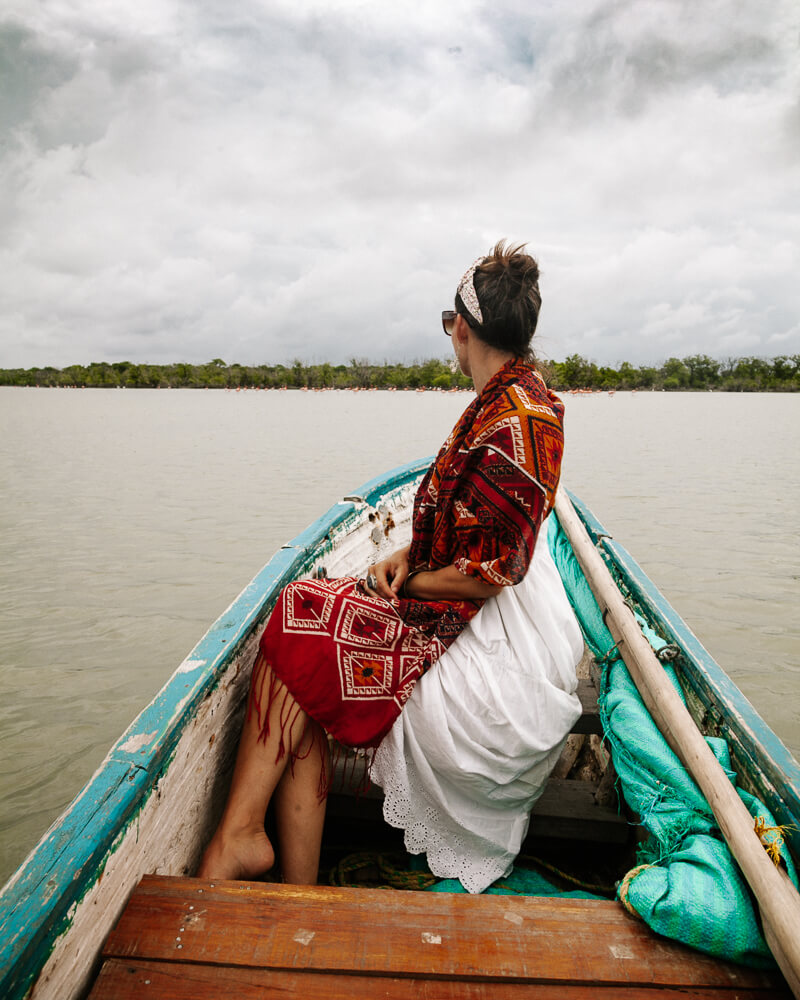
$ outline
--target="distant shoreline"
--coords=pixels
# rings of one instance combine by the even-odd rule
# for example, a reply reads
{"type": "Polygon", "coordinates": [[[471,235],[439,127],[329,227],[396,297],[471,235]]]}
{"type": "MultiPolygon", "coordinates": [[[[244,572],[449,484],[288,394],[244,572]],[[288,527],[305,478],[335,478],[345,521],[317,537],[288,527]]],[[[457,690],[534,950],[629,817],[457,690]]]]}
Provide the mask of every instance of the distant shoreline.
{"type": "MultiPolygon", "coordinates": [[[[437,387],[425,387],[396,389],[391,387],[318,387],[313,388],[289,386],[283,387],[267,387],[251,386],[241,387],[197,386],[193,387],[175,386],[137,387],[117,386],[50,385],[9,385],[0,381],[0,388],[63,390],[103,389],[116,391],[131,388],[135,390],[189,392],[198,391],[261,393],[266,392],[277,393],[284,392],[295,393],[310,392],[314,393],[343,392],[365,393],[378,392],[465,394],[474,393],[473,386],[444,389],[437,387]]],[[[780,388],[742,390],[725,387],[711,388],[691,388],[669,389],[649,387],[641,389],[557,388],[551,387],[560,396],[582,396],[626,394],[652,394],[670,392],[718,394],[729,394],[746,392],[751,395],[764,394],[791,394],[800,391],[796,388],[780,388]]]]}
{"type": "MultiPolygon", "coordinates": [[[[395,364],[377,365],[355,359],[348,365],[309,364],[247,366],[227,363],[218,358],[201,365],[182,363],[164,365],[136,364],[129,361],[70,366],[60,369],[50,366],[25,369],[0,369],[0,385],[36,387],[241,389],[274,390],[427,390],[452,391],[472,389],[471,380],[452,370],[449,361],[434,359],[409,365],[395,364]]],[[[545,361],[538,363],[547,383],[556,391],[621,391],[632,390],[671,391],[800,392],[800,355],[784,355],[769,359],[748,357],[718,361],[704,354],[669,359],[661,365],[636,367],[625,361],[616,367],[599,366],[575,353],[561,362],[545,361]]]]}

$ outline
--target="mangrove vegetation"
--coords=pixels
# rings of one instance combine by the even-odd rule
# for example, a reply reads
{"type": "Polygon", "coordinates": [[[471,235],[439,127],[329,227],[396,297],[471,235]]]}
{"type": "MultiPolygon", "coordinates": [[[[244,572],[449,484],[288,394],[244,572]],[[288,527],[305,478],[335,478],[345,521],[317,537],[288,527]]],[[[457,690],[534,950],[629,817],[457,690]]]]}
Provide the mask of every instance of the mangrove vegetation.
{"type": "MultiPolygon", "coordinates": [[[[123,388],[320,389],[454,389],[471,387],[471,381],[452,371],[449,361],[434,359],[408,364],[377,364],[353,358],[349,364],[306,364],[298,360],[289,365],[252,365],[228,364],[218,357],[204,364],[179,363],[163,365],[128,362],[102,362],[58,368],[0,369],[0,385],[13,386],[123,388]]],[[[800,391],[800,355],[784,355],[768,359],[754,357],[732,358],[720,361],[706,355],[672,358],[657,366],[635,366],[625,361],[615,366],[601,366],[574,353],[562,361],[544,361],[539,364],[549,385],[558,390],[614,390],[789,392],[800,391]]]]}

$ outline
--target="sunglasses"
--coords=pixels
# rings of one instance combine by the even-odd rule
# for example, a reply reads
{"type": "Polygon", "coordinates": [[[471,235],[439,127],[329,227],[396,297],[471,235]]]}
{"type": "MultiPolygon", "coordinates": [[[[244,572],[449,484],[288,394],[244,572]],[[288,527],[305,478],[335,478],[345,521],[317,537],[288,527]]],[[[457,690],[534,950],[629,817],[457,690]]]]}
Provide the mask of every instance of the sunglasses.
{"type": "Polygon", "coordinates": [[[444,310],[442,313],[442,326],[444,331],[447,336],[452,336],[457,313],[452,310],[444,310]]]}

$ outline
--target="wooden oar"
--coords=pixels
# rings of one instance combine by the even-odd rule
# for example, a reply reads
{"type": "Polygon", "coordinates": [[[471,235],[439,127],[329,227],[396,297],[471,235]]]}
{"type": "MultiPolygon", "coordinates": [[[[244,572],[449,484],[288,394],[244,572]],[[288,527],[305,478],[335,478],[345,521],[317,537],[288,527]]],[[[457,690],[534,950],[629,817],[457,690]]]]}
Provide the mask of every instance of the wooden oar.
{"type": "Polygon", "coordinates": [[[556,513],[603,614],[604,618],[645,704],[671,747],[687,769],[707,800],[732,853],[756,897],[767,942],[793,993],[800,1000],[800,897],[783,869],[777,868],[767,854],[754,828],[754,821],[723,770],[666,674],[616,585],[602,557],[596,549],[566,493],[559,489],[555,504],[556,513]]]}

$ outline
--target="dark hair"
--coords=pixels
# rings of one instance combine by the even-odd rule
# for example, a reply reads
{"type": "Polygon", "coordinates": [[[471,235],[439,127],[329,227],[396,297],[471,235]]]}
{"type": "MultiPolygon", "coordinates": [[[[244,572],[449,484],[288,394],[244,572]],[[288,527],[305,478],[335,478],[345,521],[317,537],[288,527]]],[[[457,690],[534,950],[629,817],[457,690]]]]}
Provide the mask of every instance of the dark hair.
{"type": "Polygon", "coordinates": [[[456,311],[460,313],[483,341],[492,347],[533,361],[531,342],[536,328],[541,304],[541,297],[538,286],[539,268],[536,260],[526,252],[524,244],[507,246],[505,240],[500,240],[477,268],[474,275],[474,283],[484,321],[479,325],[465,307],[460,295],[456,294],[456,311]]]}

